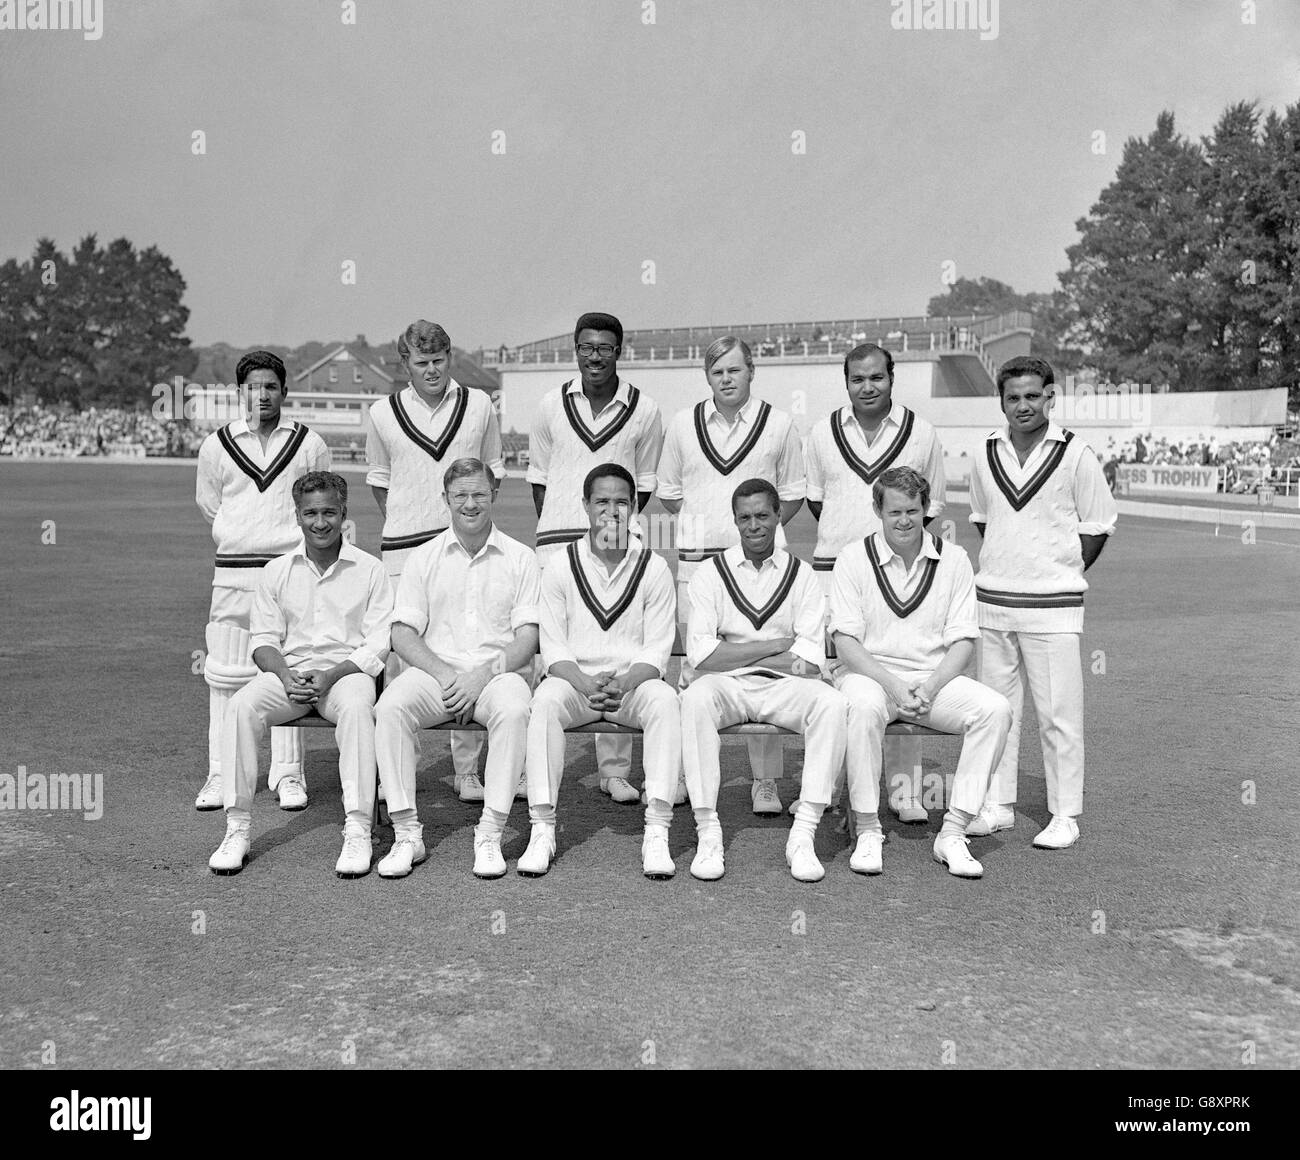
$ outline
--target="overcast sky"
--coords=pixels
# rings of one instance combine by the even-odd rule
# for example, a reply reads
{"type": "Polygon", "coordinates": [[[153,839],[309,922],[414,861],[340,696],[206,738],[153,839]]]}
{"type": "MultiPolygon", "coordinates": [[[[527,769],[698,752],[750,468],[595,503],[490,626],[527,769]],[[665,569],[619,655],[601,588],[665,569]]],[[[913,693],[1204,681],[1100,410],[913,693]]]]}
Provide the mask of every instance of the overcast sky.
{"type": "Polygon", "coordinates": [[[1277,109],[1300,98],[1300,1],[1258,0],[1255,25],[1243,24],[1241,0],[999,0],[997,32],[894,30],[891,0],[657,0],[612,0],[356,0],[356,25],[344,25],[337,0],[225,0],[221,3],[103,0],[102,37],[92,41],[73,31],[0,30],[0,258],[27,257],[43,234],[67,250],[86,232],[160,246],[186,278],[192,340],[246,346],[365,335],[384,342],[418,316],[440,320],[460,347],[524,342],[567,330],[583,309],[613,310],[629,328],[923,313],[948,260],[960,276],[994,276],[1022,290],[1052,290],[1080,218],[1114,174],[1125,138],[1149,134],[1160,109],[1172,109],[1183,133],[1203,136],[1227,102],[1250,98],[1277,109]],[[343,261],[356,262],[356,285],[342,284],[343,261]],[[206,155],[193,153],[193,131],[206,134],[206,155]],[[1106,154],[1093,153],[1094,131],[1106,133],[1106,154]]]}

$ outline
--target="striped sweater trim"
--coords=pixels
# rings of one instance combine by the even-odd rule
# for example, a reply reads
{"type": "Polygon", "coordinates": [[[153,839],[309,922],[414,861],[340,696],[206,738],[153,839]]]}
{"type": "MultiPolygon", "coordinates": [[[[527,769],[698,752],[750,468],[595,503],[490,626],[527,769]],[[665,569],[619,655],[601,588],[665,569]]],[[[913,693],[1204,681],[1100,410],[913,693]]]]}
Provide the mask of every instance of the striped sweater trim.
{"type": "Polygon", "coordinates": [[[260,493],[264,493],[279,476],[287,469],[305,440],[308,430],[306,426],[295,421],[289,438],[274,458],[264,469],[258,467],[238,445],[228,426],[220,428],[217,433],[219,441],[236,466],[256,485],[260,493]]]}
{"type": "Polygon", "coordinates": [[[869,463],[858,455],[849,442],[840,422],[838,410],[830,418],[830,429],[833,441],[847,465],[869,486],[900,456],[912,434],[915,416],[910,409],[904,408],[904,415],[898,432],[874,464],[869,463]]]}
{"type": "Polygon", "coordinates": [[[541,547],[559,544],[565,544],[581,539],[590,530],[586,527],[578,529],[554,529],[544,532],[539,532],[536,537],[536,546],[541,547]]]}
{"type": "Polygon", "coordinates": [[[986,589],[976,585],[977,602],[996,606],[1016,608],[1058,608],[1081,607],[1084,601],[1082,592],[1047,593],[1025,593],[986,589]]]}
{"type": "MultiPolygon", "coordinates": [[[[932,588],[939,564],[939,558],[927,557],[923,565],[919,584],[910,597],[905,600],[901,599],[894,590],[885,571],[874,542],[874,537],[867,537],[864,541],[867,557],[882,596],[895,616],[901,619],[908,617],[922,605],[932,588]]],[[[931,536],[937,552],[942,553],[942,541],[937,537],[931,536]]]]}
{"type": "Polygon", "coordinates": [[[739,447],[728,457],[722,455],[713,444],[709,435],[705,415],[706,402],[701,402],[694,407],[693,418],[698,443],[705,457],[717,472],[724,476],[729,475],[755,448],[765,428],[771,409],[767,401],[760,401],[757,415],[748,435],[739,447]]]}
{"type": "Polygon", "coordinates": [[[561,386],[561,400],[563,409],[570,425],[577,435],[591,452],[597,451],[619,434],[632,418],[638,404],[640,393],[638,389],[629,385],[628,403],[619,415],[604,427],[596,432],[588,427],[579,413],[568,389],[572,381],[561,386]]]}
{"type": "Polygon", "coordinates": [[[812,560],[812,567],[815,572],[828,572],[833,570],[836,561],[836,557],[814,556],[812,560]]]}
{"type": "Polygon", "coordinates": [[[276,555],[258,554],[216,554],[214,566],[219,569],[244,568],[262,568],[274,559],[276,555]]]}
{"type": "Polygon", "coordinates": [[[570,542],[566,552],[579,596],[603,631],[607,632],[624,614],[632,604],[649,564],[651,554],[650,550],[642,549],[639,557],[633,565],[624,590],[612,607],[606,608],[601,602],[584,571],[579,557],[578,542],[570,542]]]}
{"type": "Polygon", "coordinates": [[[469,401],[468,388],[457,386],[459,393],[443,432],[435,438],[431,438],[420,431],[406,410],[398,392],[390,396],[390,405],[397,423],[406,437],[436,460],[440,462],[459,430],[465,417],[469,401]]]}
{"type": "Polygon", "coordinates": [[[1019,513],[1042,488],[1064,459],[1069,444],[1074,437],[1074,432],[1066,430],[1062,441],[1058,443],[1031,477],[1019,489],[1015,486],[1002,463],[997,447],[1000,436],[991,436],[986,443],[986,457],[994,482],[1012,508],[1019,513]]]}
{"type": "Polygon", "coordinates": [[[429,531],[400,536],[386,537],[381,538],[381,551],[395,551],[416,548],[426,543],[447,530],[445,527],[429,531]]]}
{"type": "Polygon", "coordinates": [[[760,607],[748,599],[726,563],[724,556],[720,555],[712,558],[725,589],[733,604],[750,622],[757,631],[780,609],[790,595],[802,561],[791,554],[784,576],[766,603],[760,607]]]}

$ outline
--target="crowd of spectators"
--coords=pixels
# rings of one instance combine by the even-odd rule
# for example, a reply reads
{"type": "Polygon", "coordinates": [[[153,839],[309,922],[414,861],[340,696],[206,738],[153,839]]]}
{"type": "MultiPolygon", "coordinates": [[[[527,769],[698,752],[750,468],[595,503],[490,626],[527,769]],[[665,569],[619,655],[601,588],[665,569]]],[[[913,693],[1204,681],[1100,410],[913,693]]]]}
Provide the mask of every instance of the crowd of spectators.
{"type": "Polygon", "coordinates": [[[1111,440],[1102,458],[1108,469],[1117,464],[1133,463],[1138,464],[1190,466],[1211,466],[1221,468],[1219,490],[1232,493],[1253,493],[1262,485],[1279,485],[1291,492],[1300,478],[1300,442],[1293,438],[1283,438],[1276,433],[1266,440],[1245,440],[1220,443],[1216,436],[1198,436],[1196,440],[1172,441],[1149,434],[1136,436],[1121,444],[1111,440]]]}
{"type": "Polygon", "coordinates": [[[81,411],[64,405],[55,406],[36,404],[0,406],[0,455],[16,457],[66,457],[138,455],[187,457],[196,455],[203,434],[185,423],[159,420],[147,409],[128,409],[117,407],[90,407],[81,411]]]}

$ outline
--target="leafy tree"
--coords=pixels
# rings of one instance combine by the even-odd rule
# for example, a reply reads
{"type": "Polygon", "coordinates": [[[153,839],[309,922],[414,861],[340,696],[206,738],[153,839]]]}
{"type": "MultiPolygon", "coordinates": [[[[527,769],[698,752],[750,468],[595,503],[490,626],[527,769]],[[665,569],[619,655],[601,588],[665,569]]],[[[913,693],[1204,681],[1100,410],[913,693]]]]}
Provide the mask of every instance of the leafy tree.
{"type": "Polygon", "coordinates": [[[185,283],[168,258],[153,246],[139,251],[124,237],[100,248],[93,233],[82,239],[69,257],[61,253],[50,238],[40,239],[29,263],[8,262],[0,270],[0,373],[15,391],[27,390],[48,401],[65,401],[75,404],[149,402],[152,385],[174,368],[182,373],[194,364],[183,332],[190,312],[182,303],[185,283]]]}

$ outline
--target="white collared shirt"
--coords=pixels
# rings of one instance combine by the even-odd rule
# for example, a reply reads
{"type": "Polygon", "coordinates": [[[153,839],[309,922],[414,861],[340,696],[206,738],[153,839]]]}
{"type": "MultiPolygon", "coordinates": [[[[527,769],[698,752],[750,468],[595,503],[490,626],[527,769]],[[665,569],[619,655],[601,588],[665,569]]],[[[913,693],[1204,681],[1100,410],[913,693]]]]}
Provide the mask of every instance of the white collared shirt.
{"type": "Polygon", "coordinates": [[[521,626],[539,623],[540,581],[535,553],[494,526],[482,548],[472,557],[460,542],[453,527],[409,554],[398,584],[393,621],[413,628],[441,661],[461,673],[489,663],[504,652],[521,626]]]}
{"type": "Polygon", "coordinates": [[[544,669],[568,660],[588,672],[609,670],[621,675],[637,662],[651,665],[664,676],[676,636],[676,595],[671,573],[663,558],[634,542],[611,573],[591,550],[589,534],[565,547],[565,553],[550,563],[543,573],[540,627],[541,652],[544,669]],[[573,548],[586,590],[575,576],[569,548],[573,548]],[[597,614],[613,619],[605,628],[597,614]]]}
{"type": "Polygon", "coordinates": [[[890,547],[881,531],[870,535],[882,576],[873,568],[864,539],[843,548],[833,570],[830,597],[829,630],[853,637],[883,666],[896,673],[934,672],[950,646],[960,639],[979,639],[980,633],[976,610],[973,568],[965,551],[955,543],[937,541],[929,532],[923,532],[921,547],[911,567],[890,547]],[[905,607],[916,597],[920,601],[907,615],[900,615],[881,589],[882,578],[896,603],[905,607]]]}
{"type": "MultiPolygon", "coordinates": [[[[692,678],[695,670],[723,643],[745,643],[779,637],[795,637],[795,642],[789,652],[821,670],[825,665],[824,627],[826,603],[811,567],[778,547],[758,566],[746,558],[742,546],[735,546],[697,568],[688,586],[689,607],[686,648],[687,680],[692,678]],[[717,568],[719,560],[728,570],[741,595],[761,623],[757,625],[735,602],[717,568]],[[770,607],[797,562],[797,571],[779,606],[770,607]]],[[[761,664],[727,672],[731,676],[768,672],[761,664]]]]}
{"type": "Polygon", "coordinates": [[[390,619],[393,606],[392,590],[380,560],[343,541],[336,561],[322,573],[309,558],[304,544],[272,561],[262,570],[250,614],[252,649],[268,645],[280,651],[291,670],[328,669],[349,660],[368,676],[377,677],[389,652],[390,619]]]}

